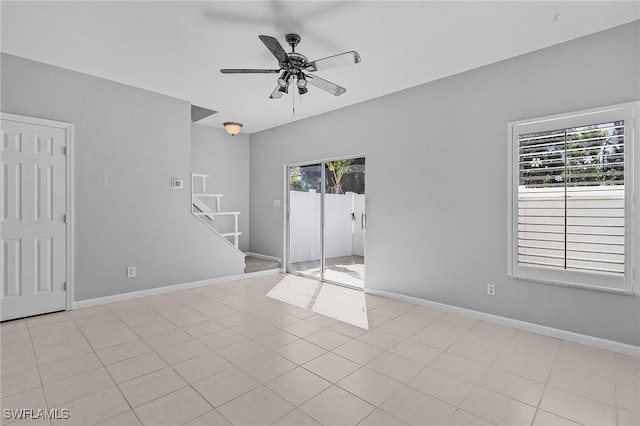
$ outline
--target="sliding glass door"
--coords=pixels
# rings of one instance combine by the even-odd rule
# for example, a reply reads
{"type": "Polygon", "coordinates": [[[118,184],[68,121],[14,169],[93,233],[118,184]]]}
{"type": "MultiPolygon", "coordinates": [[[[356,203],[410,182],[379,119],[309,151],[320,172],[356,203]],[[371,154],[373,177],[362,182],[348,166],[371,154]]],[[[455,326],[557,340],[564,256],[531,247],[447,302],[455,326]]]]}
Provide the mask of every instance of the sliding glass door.
{"type": "Polygon", "coordinates": [[[365,208],[365,158],[348,158],[288,167],[288,271],[314,278],[356,288],[364,288],[364,256],[366,219],[365,208]]]}
{"type": "Polygon", "coordinates": [[[289,217],[289,247],[288,266],[289,272],[299,273],[308,276],[320,278],[322,269],[321,258],[321,219],[322,165],[322,163],[288,167],[289,192],[288,197],[289,217]]]}

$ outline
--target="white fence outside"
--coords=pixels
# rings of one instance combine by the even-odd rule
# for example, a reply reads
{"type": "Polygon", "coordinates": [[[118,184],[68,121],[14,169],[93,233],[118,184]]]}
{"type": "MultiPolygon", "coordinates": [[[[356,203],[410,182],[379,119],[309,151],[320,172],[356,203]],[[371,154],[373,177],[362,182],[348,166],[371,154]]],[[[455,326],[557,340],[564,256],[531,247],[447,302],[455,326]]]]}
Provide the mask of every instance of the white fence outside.
{"type": "Polygon", "coordinates": [[[623,184],[614,186],[589,186],[568,188],[565,201],[565,188],[527,188],[521,185],[518,189],[518,240],[519,252],[518,261],[522,263],[550,267],[563,268],[565,261],[563,251],[566,250],[566,264],[568,269],[597,271],[606,274],[619,275],[624,273],[625,204],[623,184]],[[565,241],[564,232],[568,233],[565,241]]]}
{"type": "MultiPolygon", "coordinates": [[[[325,249],[325,257],[330,258],[357,255],[364,255],[364,234],[361,230],[361,214],[364,210],[364,194],[349,193],[343,194],[325,194],[325,233],[324,237],[325,249]]],[[[321,194],[316,192],[290,191],[290,249],[291,263],[295,263],[320,259],[320,218],[321,194]]]]}

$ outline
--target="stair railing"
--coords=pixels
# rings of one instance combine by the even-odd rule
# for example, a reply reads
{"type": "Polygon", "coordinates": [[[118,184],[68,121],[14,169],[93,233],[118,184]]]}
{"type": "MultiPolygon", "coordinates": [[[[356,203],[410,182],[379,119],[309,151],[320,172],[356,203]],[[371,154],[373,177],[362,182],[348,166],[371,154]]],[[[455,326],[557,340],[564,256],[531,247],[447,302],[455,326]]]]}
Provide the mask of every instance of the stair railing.
{"type": "Polygon", "coordinates": [[[221,200],[223,194],[206,193],[206,181],[209,176],[208,174],[195,173],[191,173],[191,210],[193,214],[212,230],[223,237],[239,251],[239,236],[242,234],[239,231],[239,216],[242,212],[227,212],[221,211],[221,200]],[[216,216],[227,216],[232,214],[234,218],[234,228],[233,232],[229,232],[223,233],[214,228],[205,218],[214,221],[216,216]],[[203,198],[215,198],[215,210],[211,209],[208,204],[203,201],[203,198]],[[202,192],[195,192],[197,180],[201,180],[199,187],[202,192]],[[226,238],[233,237],[233,243],[226,238]]]}

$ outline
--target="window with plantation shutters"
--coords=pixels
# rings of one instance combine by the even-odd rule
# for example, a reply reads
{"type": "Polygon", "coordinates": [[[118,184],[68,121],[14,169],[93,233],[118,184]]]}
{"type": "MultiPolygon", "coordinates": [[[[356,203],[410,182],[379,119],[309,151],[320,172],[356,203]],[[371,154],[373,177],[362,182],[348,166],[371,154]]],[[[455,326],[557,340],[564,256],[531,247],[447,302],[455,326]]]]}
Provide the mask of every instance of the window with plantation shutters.
{"type": "Polygon", "coordinates": [[[513,123],[510,123],[511,184],[510,189],[510,275],[519,278],[549,282],[611,289],[624,292],[633,292],[633,223],[632,204],[633,172],[634,110],[638,108],[635,103],[513,123]]]}

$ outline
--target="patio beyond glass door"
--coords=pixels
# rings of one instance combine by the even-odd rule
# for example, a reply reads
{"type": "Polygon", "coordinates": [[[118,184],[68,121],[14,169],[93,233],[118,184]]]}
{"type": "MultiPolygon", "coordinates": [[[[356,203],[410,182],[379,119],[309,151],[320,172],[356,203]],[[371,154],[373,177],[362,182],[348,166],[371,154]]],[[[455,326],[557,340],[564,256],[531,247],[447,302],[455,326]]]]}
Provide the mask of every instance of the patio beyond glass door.
{"type": "Polygon", "coordinates": [[[289,242],[288,271],[320,279],[322,270],[321,259],[321,217],[322,163],[288,167],[289,191],[289,242]]]}
{"type": "Polygon", "coordinates": [[[366,220],[365,207],[365,158],[348,158],[307,165],[288,167],[289,191],[289,242],[288,271],[354,288],[364,289],[364,258],[366,220]]]}

